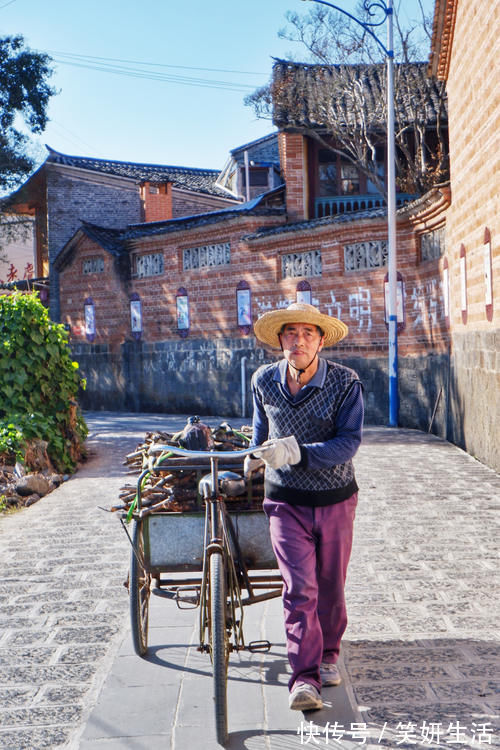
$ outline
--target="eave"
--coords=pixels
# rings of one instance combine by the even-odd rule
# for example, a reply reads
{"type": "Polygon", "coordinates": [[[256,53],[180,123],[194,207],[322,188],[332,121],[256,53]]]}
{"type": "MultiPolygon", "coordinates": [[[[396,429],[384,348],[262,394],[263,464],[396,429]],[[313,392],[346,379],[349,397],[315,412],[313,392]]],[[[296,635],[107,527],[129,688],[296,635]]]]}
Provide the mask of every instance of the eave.
{"type": "Polygon", "coordinates": [[[451,204],[451,189],[449,183],[437,185],[420,198],[406,205],[398,210],[398,217],[405,219],[411,224],[412,228],[417,234],[444,226],[446,217],[446,211],[451,204]]]}
{"type": "Polygon", "coordinates": [[[458,0],[436,0],[434,15],[430,57],[428,69],[429,75],[435,77],[439,80],[446,81],[448,76],[456,17],[458,0]]]}

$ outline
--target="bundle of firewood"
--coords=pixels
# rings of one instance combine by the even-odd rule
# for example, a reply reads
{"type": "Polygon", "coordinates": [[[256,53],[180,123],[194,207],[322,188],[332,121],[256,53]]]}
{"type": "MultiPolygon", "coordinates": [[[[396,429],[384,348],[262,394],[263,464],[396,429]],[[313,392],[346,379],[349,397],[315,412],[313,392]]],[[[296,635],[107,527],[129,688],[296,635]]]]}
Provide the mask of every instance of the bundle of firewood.
{"type": "MultiPolygon", "coordinates": [[[[157,512],[184,512],[200,510],[204,507],[204,500],[198,489],[199,480],[210,472],[210,459],[190,458],[169,454],[151,453],[150,449],[154,444],[170,446],[200,448],[200,441],[206,445],[205,450],[228,451],[237,451],[248,447],[253,430],[249,425],[234,429],[224,422],[215,429],[210,429],[196,418],[190,418],[184,430],[178,433],[172,433],[156,431],[147,433],[144,441],[131,453],[126,456],[124,463],[136,478],[135,483],[128,483],[121,488],[118,503],[112,506],[111,510],[126,514],[137,507],[137,482],[140,475],[146,472],[141,482],[141,502],[142,516],[157,512]]],[[[261,510],[264,495],[263,470],[259,469],[247,482],[244,494],[226,498],[228,510],[261,510]]],[[[218,462],[219,477],[229,470],[243,478],[243,459],[235,458],[224,459],[222,455],[218,462]]]]}

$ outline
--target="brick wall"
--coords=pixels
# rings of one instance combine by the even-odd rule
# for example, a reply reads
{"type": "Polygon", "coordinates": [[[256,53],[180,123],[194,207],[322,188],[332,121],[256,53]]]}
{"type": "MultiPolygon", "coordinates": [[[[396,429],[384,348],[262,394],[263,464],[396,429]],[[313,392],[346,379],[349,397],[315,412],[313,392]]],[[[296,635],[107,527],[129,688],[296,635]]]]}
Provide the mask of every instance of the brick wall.
{"type": "Polygon", "coordinates": [[[172,189],[172,218],[177,218],[186,216],[197,215],[208,212],[215,211],[236,205],[234,200],[230,200],[229,195],[227,200],[221,197],[193,193],[175,188],[172,189]]]}
{"type": "Polygon", "coordinates": [[[61,322],[71,327],[71,335],[74,341],[86,341],[85,329],[84,306],[86,299],[91,298],[95,307],[96,335],[96,343],[105,345],[107,350],[114,351],[118,344],[130,335],[129,301],[128,286],[120,277],[114,257],[95,242],[84,235],[77,245],[73,261],[60,272],[60,300],[62,315],[61,322]],[[102,259],[104,266],[101,272],[83,273],[84,260],[97,258],[102,259]]]}
{"type": "Polygon", "coordinates": [[[500,6],[496,3],[486,4],[478,0],[458,3],[450,66],[447,84],[449,107],[450,161],[453,201],[447,216],[447,242],[449,253],[453,331],[460,335],[472,330],[489,330],[498,326],[500,319],[500,307],[498,297],[500,270],[500,198],[498,178],[500,171],[500,92],[498,84],[498,61],[500,53],[500,6]],[[486,227],[490,230],[491,240],[493,283],[497,291],[497,299],[493,306],[492,320],[488,320],[485,305],[485,297],[483,241],[486,227]],[[460,246],[465,248],[467,272],[467,322],[462,322],[460,284],[460,246]]]}
{"type": "MultiPolygon", "coordinates": [[[[165,272],[159,276],[132,279],[127,287],[118,279],[117,271],[108,253],[100,251],[106,258],[105,273],[87,277],[79,276],[83,258],[98,253],[98,246],[86,238],[81,242],[71,263],[61,276],[61,309],[63,322],[72,323],[76,314],[83,309],[83,298],[110,290],[115,297],[120,288],[123,299],[136,292],[142,301],[144,339],[148,341],[178,340],[176,317],[176,293],[181,286],[187,290],[190,307],[190,337],[213,338],[240,336],[236,311],[236,286],[241,281],[247,281],[252,293],[252,314],[254,319],[267,310],[295,301],[297,284],[303,278],[282,278],[281,259],[283,254],[320,249],[322,256],[322,276],[308,278],[312,291],[312,300],[320,309],[345,321],[350,329],[349,337],[340,344],[340,351],[375,356],[387,348],[387,330],[384,319],[384,278],[387,268],[356,271],[344,271],[344,245],[368,240],[385,239],[387,234],[385,220],[356,221],[293,232],[272,233],[256,240],[244,238],[266,224],[276,224],[276,217],[253,217],[236,219],[144,239],[134,247],[133,253],[163,253],[165,272]],[[231,264],[183,271],[183,251],[188,248],[229,243],[231,248],[231,264]],[[76,302],[76,308],[67,304],[68,295],[76,302]]],[[[417,264],[416,242],[410,224],[400,225],[398,236],[400,256],[399,268],[405,283],[406,328],[399,335],[399,351],[402,356],[420,354],[431,349],[438,352],[446,351],[448,337],[444,312],[441,276],[442,259],[417,264]]],[[[118,317],[116,311],[105,326],[100,328],[96,342],[120,344],[130,335],[128,317],[118,317]],[[127,320],[125,329],[117,321],[127,320]]]]}
{"type": "Polygon", "coordinates": [[[172,207],[172,186],[168,183],[154,184],[146,182],[141,185],[140,190],[143,218],[144,222],[151,222],[171,219],[173,214],[172,207]]]}
{"type": "Polygon", "coordinates": [[[280,157],[284,179],[286,183],[286,209],[290,221],[300,221],[307,218],[307,209],[308,201],[306,176],[307,172],[305,139],[302,135],[294,133],[279,133],[279,139],[280,157]]]}
{"type": "MultiPolygon", "coordinates": [[[[51,265],[64,245],[75,233],[83,220],[105,227],[116,228],[145,221],[155,221],[212,211],[234,205],[234,201],[193,192],[179,190],[166,183],[158,185],[158,193],[149,191],[149,182],[140,187],[135,181],[47,164],[47,225],[49,261],[51,265]]],[[[56,320],[60,319],[61,311],[59,301],[59,280],[57,272],[51,269],[50,280],[51,315],[56,320]]]]}
{"type": "Polygon", "coordinates": [[[47,169],[47,227],[49,263],[51,267],[50,276],[50,307],[51,315],[54,320],[60,320],[59,275],[52,268],[52,264],[60,251],[81,225],[81,220],[112,228],[121,227],[129,223],[141,222],[142,218],[142,210],[139,189],[132,181],[102,178],[100,176],[82,175],[52,167],[47,169]]]}
{"type": "Polygon", "coordinates": [[[49,257],[52,262],[65,244],[79,228],[83,219],[104,227],[122,227],[129,223],[139,222],[143,219],[139,189],[131,180],[102,179],[98,176],[94,179],[88,176],[83,177],[52,168],[47,170],[47,190],[49,249],[49,257]]]}
{"type": "Polygon", "coordinates": [[[500,400],[498,396],[500,385],[500,199],[499,186],[500,162],[500,89],[498,83],[498,62],[500,54],[500,7],[498,3],[486,3],[481,0],[457,1],[455,26],[447,82],[449,117],[450,160],[452,203],[446,214],[446,239],[450,281],[450,319],[452,344],[450,431],[451,439],[482,461],[500,471],[500,400]],[[491,239],[492,306],[486,307],[485,291],[484,254],[485,234],[491,239]],[[467,309],[463,316],[460,259],[461,247],[465,256],[467,309]]]}
{"type": "MultiPolygon", "coordinates": [[[[312,289],[312,302],[323,311],[339,317],[349,325],[349,337],[327,355],[357,369],[366,385],[367,421],[383,424],[387,417],[387,331],[384,321],[383,284],[386,268],[346,272],[344,268],[344,244],[386,238],[386,220],[340,222],[288,232],[286,226],[278,230],[282,217],[241,217],[139,240],[133,247],[133,253],[163,253],[165,272],[159,276],[120,281],[114,259],[88,238],[81,239],[67,268],[61,274],[61,305],[63,321],[72,325],[72,347],[89,384],[82,403],[88,408],[133,408],[240,414],[240,369],[242,356],[247,356],[247,378],[260,363],[274,359],[276,354],[258,345],[251,333],[247,335],[237,326],[236,289],[238,282],[247,281],[252,292],[252,319],[268,310],[295,301],[297,284],[304,278],[281,278],[282,254],[321,249],[323,265],[321,277],[307,277],[312,289]],[[231,265],[183,271],[183,249],[230,242],[231,265]],[[188,292],[191,326],[187,338],[178,336],[176,316],[176,293],[181,286],[188,292]],[[143,331],[141,342],[132,339],[129,314],[129,295],[136,292],[142,303],[143,331]],[[83,325],[83,302],[90,295],[95,303],[97,335],[92,345],[86,341],[83,325]],[[83,259],[101,252],[105,258],[105,272],[83,277],[81,271],[83,259]],[[248,237],[267,224],[270,231],[256,240],[248,237]]],[[[398,245],[406,293],[406,329],[399,334],[401,418],[404,425],[427,429],[442,380],[449,371],[447,329],[444,314],[441,278],[442,259],[419,264],[417,256],[417,244],[411,224],[406,221],[399,224],[398,245]]],[[[433,430],[446,434],[445,402],[443,398],[433,430]]]]}

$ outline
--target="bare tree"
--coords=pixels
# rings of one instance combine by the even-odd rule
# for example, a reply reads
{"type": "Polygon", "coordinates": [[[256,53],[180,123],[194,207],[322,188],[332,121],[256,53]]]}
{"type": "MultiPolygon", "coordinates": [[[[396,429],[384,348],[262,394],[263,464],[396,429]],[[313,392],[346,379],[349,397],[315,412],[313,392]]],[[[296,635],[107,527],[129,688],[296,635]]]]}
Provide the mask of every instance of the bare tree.
{"type": "MultiPolygon", "coordinates": [[[[290,128],[311,138],[356,166],[384,195],[386,191],[376,158],[377,146],[384,144],[387,118],[386,68],[382,61],[383,52],[369,33],[349,19],[322,6],[315,7],[304,15],[287,13],[289,26],[278,33],[280,37],[301,45],[312,62],[303,64],[279,60],[275,62],[271,84],[256,90],[244,102],[253,108],[258,117],[272,117],[277,127],[290,128]]],[[[398,185],[399,190],[411,193],[422,193],[447,176],[446,99],[444,83],[427,78],[426,63],[414,62],[429,46],[431,18],[425,16],[422,0],[418,0],[421,14],[420,21],[408,22],[404,27],[396,14],[396,50],[398,62],[395,66],[395,106],[398,185]]],[[[373,20],[365,3],[358,8],[358,17],[365,21],[373,20]]]]}

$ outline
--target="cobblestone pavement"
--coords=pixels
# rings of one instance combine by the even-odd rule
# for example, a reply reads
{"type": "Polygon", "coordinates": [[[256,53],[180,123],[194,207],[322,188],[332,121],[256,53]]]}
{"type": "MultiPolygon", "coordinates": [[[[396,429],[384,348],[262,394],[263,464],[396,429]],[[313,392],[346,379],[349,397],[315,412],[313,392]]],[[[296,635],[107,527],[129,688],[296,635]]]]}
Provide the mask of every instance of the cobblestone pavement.
{"type": "MultiPolygon", "coordinates": [[[[360,492],[353,553],[347,587],[350,622],[344,639],[342,669],[356,722],[337,726],[327,710],[293,718],[297,729],[280,736],[281,727],[291,725],[285,697],[273,691],[262,728],[247,741],[248,732],[232,747],[288,750],[296,746],[476,748],[500,744],[498,609],[498,511],[500,507],[500,477],[457,448],[437,438],[415,431],[368,427],[356,464],[360,492]]],[[[41,748],[77,748],[128,631],[128,604],[123,585],[128,565],[128,546],[116,517],[98,509],[112,504],[125,478],[121,460],[154,426],[172,430],[185,423],[183,417],[91,414],[90,459],[72,479],[32,507],[0,519],[0,749],[5,750],[37,750],[41,748]]],[[[147,744],[111,742],[98,747],[120,748],[151,747],[147,744]]],[[[194,747],[170,741],[163,746],[178,750],[194,747]]],[[[211,721],[211,709],[206,708],[206,725],[211,721]]]]}
{"type": "Polygon", "coordinates": [[[350,620],[344,642],[344,659],[354,700],[376,746],[473,747],[499,744],[500,672],[498,581],[500,477],[459,449],[439,439],[417,431],[371,428],[366,431],[364,443],[355,461],[361,490],[356,522],[354,550],[348,575],[348,611],[350,620]]]}
{"type": "Polygon", "coordinates": [[[142,441],[147,428],[175,429],[186,423],[183,417],[89,415],[89,459],[71,479],[33,506],[0,519],[0,748],[7,750],[33,750],[66,746],[71,741],[86,718],[114,656],[121,633],[128,622],[128,604],[123,585],[128,570],[128,547],[116,516],[98,509],[111,507],[124,481],[123,457],[142,441]]]}

